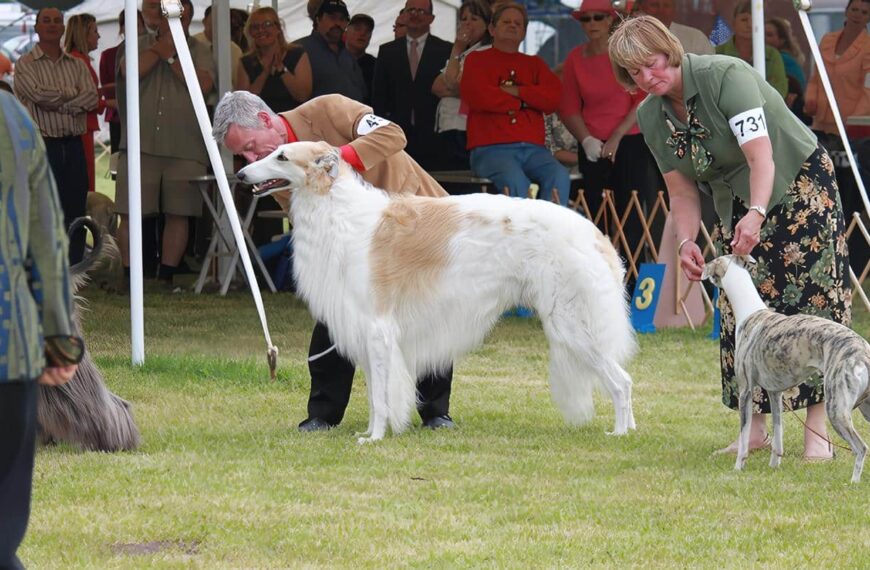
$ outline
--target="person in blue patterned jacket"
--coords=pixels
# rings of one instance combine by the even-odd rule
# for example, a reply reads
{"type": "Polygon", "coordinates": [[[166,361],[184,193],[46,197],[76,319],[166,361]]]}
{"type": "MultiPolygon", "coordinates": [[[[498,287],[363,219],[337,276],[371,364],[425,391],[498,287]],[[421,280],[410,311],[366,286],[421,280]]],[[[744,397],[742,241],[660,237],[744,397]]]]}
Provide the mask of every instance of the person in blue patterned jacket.
{"type": "Polygon", "coordinates": [[[37,384],[58,385],[71,380],[84,351],[83,340],[71,335],[72,295],[67,257],[68,245],[57,191],[47,160],[44,143],[26,110],[12,95],[0,91],[0,568],[23,568],[16,554],[25,532],[29,516],[37,417],[36,412],[37,384]]]}

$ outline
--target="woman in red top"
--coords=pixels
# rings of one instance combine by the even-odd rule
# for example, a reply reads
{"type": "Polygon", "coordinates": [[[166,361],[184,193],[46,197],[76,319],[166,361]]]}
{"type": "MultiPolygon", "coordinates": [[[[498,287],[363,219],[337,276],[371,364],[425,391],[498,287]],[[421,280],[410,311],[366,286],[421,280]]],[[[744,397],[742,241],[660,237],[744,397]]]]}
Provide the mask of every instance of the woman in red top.
{"type": "MultiPolygon", "coordinates": [[[[93,81],[99,93],[99,80],[91,62],[89,53],[97,48],[99,37],[95,18],[92,14],[83,13],[71,16],[67,24],[64,48],[67,53],[85,62],[90,72],[93,81]]],[[[105,99],[101,94],[97,109],[87,113],[87,128],[82,137],[89,178],[89,191],[93,192],[95,188],[95,172],[94,133],[99,130],[98,115],[105,110],[105,99]]]]}
{"type": "Polygon", "coordinates": [[[512,1],[496,5],[489,28],[493,40],[491,49],[473,52],[467,56],[460,85],[461,99],[468,112],[467,135],[472,170],[479,176],[489,178],[497,187],[515,197],[526,197],[532,182],[536,182],[541,190],[541,197],[547,199],[557,197],[560,204],[567,205],[570,188],[569,173],[545,147],[544,115],[555,111],[559,105],[560,81],[541,58],[520,53],[519,46],[525,36],[528,19],[525,7],[512,1]]]}
{"type": "MultiPolygon", "coordinates": [[[[609,0],[587,0],[571,15],[580,22],[589,41],[576,47],[568,55],[563,66],[563,85],[559,114],[566,127],[582,145],[578,153],[579,169],[583,177],[584,196],[593,219],[601,206],[603,191],[607,189],[613,190],[617,211],[620,217],[628,206],[632,190],[638,190],[640,200],[652,205],[655,195],[650,156],[636,122],[636,108],[647,95],[640,91],[633,95],[627,92],[615,79],[608,53],[608,40],[616,13],[609,0]]],[[[636,217],[630,216],[624,231],[631,248],[635,248],[642,234],[636,217]]]]}

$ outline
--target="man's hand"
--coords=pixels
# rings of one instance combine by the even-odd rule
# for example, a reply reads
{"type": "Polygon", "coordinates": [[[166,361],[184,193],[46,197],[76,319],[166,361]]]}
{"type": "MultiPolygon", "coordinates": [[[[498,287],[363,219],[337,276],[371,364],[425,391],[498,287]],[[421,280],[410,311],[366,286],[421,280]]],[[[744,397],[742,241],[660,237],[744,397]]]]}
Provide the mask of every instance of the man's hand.
{"type": "Polygon", "coordinates": [[[518,86],[514,85],[500,85],[501,89],[508,94],[513,96],[519,98],[519,90],[518,86]]]}
{"type": "Polygon", "coordinates": [[[72,379],[77,369],[78,365],[67,365],[69,366],[57,367],[49,367],[45,368],[42,374],[38,379],[39,384],[50,386],[58,386],[66,383],[72,379]]]}

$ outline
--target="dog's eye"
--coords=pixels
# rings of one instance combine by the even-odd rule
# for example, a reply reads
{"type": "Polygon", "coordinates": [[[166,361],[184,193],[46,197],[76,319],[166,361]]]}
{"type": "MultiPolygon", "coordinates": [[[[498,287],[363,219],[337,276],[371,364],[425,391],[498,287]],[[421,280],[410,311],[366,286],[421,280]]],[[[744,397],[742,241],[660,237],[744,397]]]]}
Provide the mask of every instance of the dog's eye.
{"type": "Polygon", "coordinates": [[[285,155],[283,152],[277,156],[277,160],[280,161],[289,161],[289,160],[285,155]]]}

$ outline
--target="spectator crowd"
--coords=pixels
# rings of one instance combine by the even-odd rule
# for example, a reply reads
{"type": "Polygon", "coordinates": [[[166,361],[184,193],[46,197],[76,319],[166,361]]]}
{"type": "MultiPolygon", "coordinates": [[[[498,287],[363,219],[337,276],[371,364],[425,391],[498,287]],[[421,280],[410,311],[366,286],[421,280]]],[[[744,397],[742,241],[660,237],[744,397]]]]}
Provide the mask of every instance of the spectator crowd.
{"type": "MultiPolygon", "coordinates": [[[[624,233],[621,249],[643,250],[642,217],[648,216],[664,184],[636,121],[636,110],[647,94],[640,90],[630,94],[616,80],[608,52],[608,39],[622,20],[636,13],[658,18],[679,41],[687,54],[731,56],[752,62],[752,14],[749,0],[737,1],[729,20],[733,35],[714,46],[706,32],[680,23],[674,0],[640,0],[630,3],[632,14],[618,12],[609,0],[586,0],[571,15],[586,38],[552,69],[539,56],[522,53],[530,18],[523,3],[500,0],[465,0],[458,10],[455,37],[439,38],[430,30],[436,16],[432,0],[407,0],[391,21],[376,22],[369,14],[352,13],[344,0],[308,0],[311,33],[299,38],[287,38],[281,16],[272,8],[230,9],[230,86],[258,95],[275,113],[287,112],[320,95],[339,94],[371,107],[375,115],[399,125],[405,134],[407,153],[428,172],[458,171],[491,181],[492,192],[557,201],[593,217],[604,231],[624,233]],[[392,24],[394,39],[372,50],[370,44],[375,26],[392,24]],[[619,219],[635,203],[643,215],[619,219]],[[609,190],[613,210],[604,202],[609,190]]],[[[117,199],[121,221],[119,241],[127,265],[125,75],[123,43],[103,50],[97,66],[90,57],[100,38],[94,16],[80,13],[66,18],[57,8],[42,8],[35,23],[40,42],[14,66],[0,58],[0,71],[33,117],[45,141],[66,222],[83,213],[88,191],[94,191],[94,135],[100,114],[109,126],[111,150],[117,154],[117,199]]],[[[193,251],[190,218],[202,216],[202,202],[189,180],[208,173],[208,165],[174,43],[158,0],[143,0],[139,23],[140,114],[145,125],[142,139],[145,272],[171,286],[176,273],[185,269],[184,255],[193,251]]],[[[799,120],[809,125],[829,150],[842,151],[832,112],[810,59],[802,51],[787,18],[769,18],[765,23],[767,80],[799,120]]],[[[823,36],[820,47],[843,118],[870,115],[870,0],[848,0],[843,28],[823,36]]],[[[191,36],[187,31],[196,15],[192,3],[185,0],[184,27],[199,86],[211,110],[218,100],[211,6],[201,16],[203,32],[191,36]]],[[[847,214],[862,210],[853,179],[845,168],[837,168],[847,214]]],[[[260,245],[282,231],[281,221],[254,218],[254,239],[260,245]]],[[[480,184],[444,183],[450,193],[480,192],[480,184]]],[[[81,258],[84,236],[73,236],[69,255],[72,262],[81,258]]],[[[712,206],[702,202],[705,222],[711,219],[712,206]]],[[[124,11],[118,16],[123,33],[124,11]]]]}

